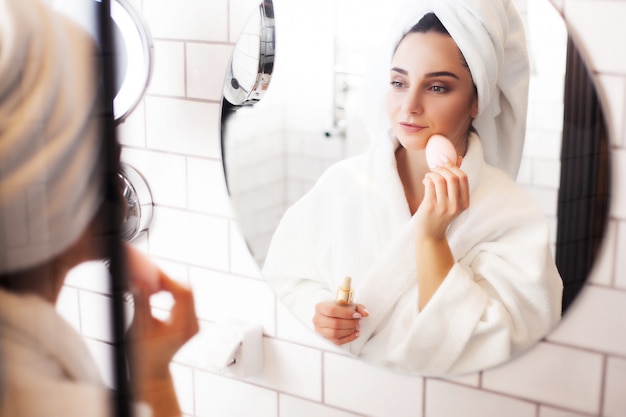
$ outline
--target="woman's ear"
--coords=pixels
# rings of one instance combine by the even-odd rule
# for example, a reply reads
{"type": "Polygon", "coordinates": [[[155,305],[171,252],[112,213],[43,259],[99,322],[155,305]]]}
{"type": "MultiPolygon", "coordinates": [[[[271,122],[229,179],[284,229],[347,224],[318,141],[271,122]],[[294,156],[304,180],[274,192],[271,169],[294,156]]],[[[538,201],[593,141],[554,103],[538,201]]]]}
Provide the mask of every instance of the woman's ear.
{"type": "Polygon", "coordinates": [[[479,109],[478,102],[478,98],[476,94],[475,94],[473,99],[471,115],[472,119],[474,119],[477,117],[479,109]]]}

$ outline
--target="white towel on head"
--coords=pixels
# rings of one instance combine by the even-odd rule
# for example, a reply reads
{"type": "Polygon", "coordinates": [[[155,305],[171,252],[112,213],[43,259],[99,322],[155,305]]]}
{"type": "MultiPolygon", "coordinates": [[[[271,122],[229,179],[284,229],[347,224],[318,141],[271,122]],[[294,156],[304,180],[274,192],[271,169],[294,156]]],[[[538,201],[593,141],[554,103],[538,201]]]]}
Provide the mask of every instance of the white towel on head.
{"type": "Polygon", "coordinates": [[[529,62],[523,21],[511,0],[407,0],[400,5],[398,14],[390,30],[390,34],[367,77],[364,103],[361,109],[363,119],[373,138],[381,137],[381,133],[391,131],[385,107],[389,68],[395,48],[404,34],[426,14],[432,12],[436,15],[455,41],[466,59],[478,92],[479,112],[473,124],[479,134],[487,162],[500,168],[513,178],[517,176],[524,143],[528,98],[529,62]]]}
{"type": "Polygon", "coordinates": [[[12,272],[40,264],[61,253],[78,238],[94,215],[101,202],[100,175],[98,156],[100,142],[97,121],[96,51],[93,39],[73,22],[52,11],[38,0],[0,0],[0,273],[12,272]]]}

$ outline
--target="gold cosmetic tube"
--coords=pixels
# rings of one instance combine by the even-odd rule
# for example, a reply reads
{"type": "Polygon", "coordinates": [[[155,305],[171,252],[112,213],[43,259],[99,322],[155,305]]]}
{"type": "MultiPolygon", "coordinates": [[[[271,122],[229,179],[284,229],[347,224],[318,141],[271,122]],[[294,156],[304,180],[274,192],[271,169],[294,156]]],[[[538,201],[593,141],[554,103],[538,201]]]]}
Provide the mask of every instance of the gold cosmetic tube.
{"type": "Polygon", "coordinates": [[[342,285],[337,289],[336,302],[341,305],[349,305],[353,303],[353,299],[354,293],[353,288],[351,288],[351,277],[345,277],[342,285]]]}

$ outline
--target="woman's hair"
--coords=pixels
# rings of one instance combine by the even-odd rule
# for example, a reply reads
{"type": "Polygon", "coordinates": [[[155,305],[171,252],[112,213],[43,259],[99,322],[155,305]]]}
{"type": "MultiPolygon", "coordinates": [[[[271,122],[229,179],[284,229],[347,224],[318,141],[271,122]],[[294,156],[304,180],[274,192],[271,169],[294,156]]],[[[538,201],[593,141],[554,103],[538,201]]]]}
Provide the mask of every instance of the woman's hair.
{"type": "Polygon", "coordinates": [[[447,30],[435,14],[431,12],[426,14],[410,29],[408,33],[425,33],[433,31],[450,36],[449,32],[447,30]]]}
{"type": "MultiPolygon", "coordinates": [[[[398,43],[397,47],[408,34],[415,33],[423,33],[434,32],[442,34],[451,37],[450,33],[449,33],[445,27],[439,19],[434,13],[431,12],[426,14],[406,33],[403,36],[398,43]]],[[[459,53],[462,61],[463,66],[469,69],[469,67],[463,54],[459,49],[459,53]]]]}

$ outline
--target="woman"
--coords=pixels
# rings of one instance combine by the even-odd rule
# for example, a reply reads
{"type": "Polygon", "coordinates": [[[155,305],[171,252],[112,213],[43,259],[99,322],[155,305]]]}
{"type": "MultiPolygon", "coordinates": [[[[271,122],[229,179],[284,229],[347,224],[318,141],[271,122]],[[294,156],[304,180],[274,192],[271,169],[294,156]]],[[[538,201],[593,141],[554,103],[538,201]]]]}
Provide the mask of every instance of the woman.
{"type": "MultiPolygon", "coordinates": [[[[0,416],[15,417],[57,416],[110,416],[112,396],[103,383],[93,359],[80,335],[57,314],[55,306],[68,271],[81,262],[106,258],[112,235],[105,220],[119,199],[109,199],[102,193],[104,172],[99,156],[102,141],[98,113],[96,49],[89,35],[69,20],[53,12],[38,0],[0,0],[0,416]]],[[[135,312],[131,335],[135,354],[131,359],[135,396],[141,416],[181,416],[168,364],[176,351],[198,331],[192,292],[160,272],[138,253],[127,248],[135,299],[135,312]],[[148,297],[156,291],[171,292],[175,303],[168,323],[152,317],[148,297]]]]}
{"type": "Polygon", "coordinates": [[[273,238],[263,272],[288,307],[324,337],[368,361],[394,368],[430,374],[446,374],[480,370],[511,358],[542,338],[560,318],[562,284],[550,253],[548,228],[542,214],[514,181],[519,164],[524,134],[528,81],[528,63],[521,20],[509,0],[461,1],[409,1],[400,8],[398,31],[390,39],[384,74],[378,70],[370,80],[366,119],[374,141],[367,153],[336,164],[326,172],[310,192],[287,211],[273,238]],[[433,134],[448,136],[460,157],[455,161],[444,160],[436,169],[429,169],[425,157],[425,145],[433,134]],[[345,276],[352,277],[355,305],[342,306],[333,301],[335,291],[345,276]],[[386,79],[386,120],[380,119],[382,97],[376,96],[379,81],[386,79]]]}

